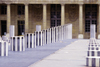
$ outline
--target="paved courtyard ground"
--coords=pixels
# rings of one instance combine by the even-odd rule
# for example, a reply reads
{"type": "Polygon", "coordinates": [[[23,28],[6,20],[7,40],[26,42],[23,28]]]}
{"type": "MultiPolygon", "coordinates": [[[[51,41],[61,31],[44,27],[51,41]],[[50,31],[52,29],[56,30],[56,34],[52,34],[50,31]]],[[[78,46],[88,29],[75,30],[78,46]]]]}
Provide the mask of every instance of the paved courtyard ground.
{"type": "MultiPolygon", "coordinates": [[[[68,44],[70,44],[77,40],[78,39],[68,39],[70,40],[66,40],[60,41],[56,43],[49,44],[42,46],[40,46],[36,48],[30,49],[26,49],[26,51],[22,52],[17,52],[9,51],[9,56],[7,57],[0,57],[0,67],[27,67],[31,65],[31,67],[36,66],[37,66],[37,64],[41,65],[41,61],[43,64],[43,66],[38,66],[41,67],[45,67],[49,66],[50,67],[50,66],[51,65],[47,65],[52,63],[51,62],[56,64],[57,66],[60,60],[61,60],[59,57],[62,57],[65,56],[63,57],[67,57],[67,56],[63,54],[62,48],[66,47],[67,45],[71,46],[68,44]],[[58,56],[57,58],[56,56],[52,58],[52,55],[57,53],[58,51],[58,56]],[[59,52],[60,49],[62,53],[63,56],[59,56],[61,55],[59,54],[62,54],[60,53],[59,52]],[[47,61],[50,59],[51,61],[47,61]],[[57,63],[55,62],[56,59],[57,63]],[[44,59],[48,58],[47,59],[47,60],[44,59]],[[47,63],[44,62],[45,60],[46,62],[47,63]],[[53,59],[54,61],[52,62],[53,59]],[[58,57],[59,59],[57,59],[58,57]],[[34,64],[35,62],[35,66],[34,64]]],[[[74,49],[70,50],[74,52],[76,50],[74,49]]],[[[55,66],[51,66],[52,67],[58,67],[54,65],[55,66]]],[[[75,47],[73,44],[73,49],[75,47]]],[[[63,59],[64,61],[67,59],[63,59]]],[[[67,60],[66,64],[68,62],[67,60]]],[[[66,52],[68,52],[67,50],[66,52]]]]}
{"type": "MultiPolygon", "coordinates": [[[[72,44],[66,45],[66,47],[60,49],[54,53],[39,61],[34,64],[33,64],[28,67],[86,67],[86,59],[88,47],[89,40],[77,40],[77,41],[70,43],[72,44]]],[[[67,42],[64,41],[65,45],[67,42]]]]}

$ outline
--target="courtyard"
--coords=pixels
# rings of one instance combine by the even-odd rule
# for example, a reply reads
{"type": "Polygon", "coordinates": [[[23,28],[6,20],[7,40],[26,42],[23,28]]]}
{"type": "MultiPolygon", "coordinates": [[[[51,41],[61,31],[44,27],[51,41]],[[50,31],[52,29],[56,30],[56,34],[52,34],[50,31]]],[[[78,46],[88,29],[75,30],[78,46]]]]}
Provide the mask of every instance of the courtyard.
{"type": "Polygon", "coordinates": [[[9,51],[9,56],[5,57],[0,57],[0,67],[63,67],[61,66],[66,67],[86,67],[86,59],[88,47],[89,41],[88,39],[68,39],[54,43],[48,44],[43,46],[39,46],[36,48],[30,48],[32,49],[27,48],[24,52],[15,52],[9,51]]]}

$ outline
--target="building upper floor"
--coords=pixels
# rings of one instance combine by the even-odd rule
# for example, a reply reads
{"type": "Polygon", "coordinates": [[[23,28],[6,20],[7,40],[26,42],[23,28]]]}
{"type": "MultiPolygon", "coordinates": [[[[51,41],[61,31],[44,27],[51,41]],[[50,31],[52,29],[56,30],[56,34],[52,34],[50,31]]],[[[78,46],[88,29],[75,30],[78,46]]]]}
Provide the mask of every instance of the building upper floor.
{"type": "Polygon", "coordinates": [[[24,4],[28,3],[26,4],[81,4],[79,3],[84,4],[100,4],[100,0],[0,0],[0,3],[6,3],[4,4],[8,3],[13,4],[11,3],[16,4],[14,3],[18,4],[17,3],[21,4],[25,3],[24,4]]]}

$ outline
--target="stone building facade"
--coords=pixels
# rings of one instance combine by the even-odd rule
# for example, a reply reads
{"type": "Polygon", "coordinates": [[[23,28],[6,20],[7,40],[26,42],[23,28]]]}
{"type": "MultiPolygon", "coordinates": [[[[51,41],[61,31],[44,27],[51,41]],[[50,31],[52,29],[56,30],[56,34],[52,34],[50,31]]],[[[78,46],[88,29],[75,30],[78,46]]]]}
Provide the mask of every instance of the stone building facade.
{"type": "Polygon", "coordinates": [[[9,26],[11,25],[15,25],[15,35],[21,35],[22,32],[27,33],[33,33],[36,29],[36,25],[41,25],[42,29],[46,29],[52,27],[62,25],[69,23],[72,23],[73,27],[72,32],[73,36],[71,37],[76,38],[89,38],[90,36],[90,24],[96,24],[96,35],[97,39],[100,33],[100,1],[98,0],[0,0],[0,35],[4,35],[4,32],[9,33],[9,26]]]}

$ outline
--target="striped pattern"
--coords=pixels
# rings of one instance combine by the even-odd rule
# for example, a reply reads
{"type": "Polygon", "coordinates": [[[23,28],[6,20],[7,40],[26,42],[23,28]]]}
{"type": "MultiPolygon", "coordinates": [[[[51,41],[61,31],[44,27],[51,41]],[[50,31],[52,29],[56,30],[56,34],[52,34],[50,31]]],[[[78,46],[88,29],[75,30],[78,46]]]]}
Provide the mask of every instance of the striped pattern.
{"type": "Polygon", "coordinates": [[[99,64],[100,60],[100,57],[87,57],[86,60],[87,61],[86,64],[87,66],[96,67],[100,67],[100,62],[99,64]]]}
{"type": "Polygon", "coordinates": [[[4,41],[1,40],[0,43],[0,56],[8,56],[8,43],[4,41]]]}
{"type": "Polygon", "coordinates": [[[25,51],[25,46],[24,42],[25,42],[24,40],[24,36],[14,36],[13,38],[12,36],[10,40],[11,44],[11,51],[25,51]]]}
{"type": "Polygon", "coordinates": [[[87,66],[98,67],[100,67],[100,62],[99,64],[100,60],[100,46],[96,39],[95,38],[91,38],[89,42],[87,54],[86,63],[87,66]]]}
{"type": "Polygon", "coordinates": [[[40,31],[35,31],[35,33],[26,33],[25,36],[26,48],[36,48],[36,46],[42,46],[46,44],[58,42],[56,41],[60,41],[66,39],[71,39],[72,37],[72,24],[66,24],[66,25],[54,27],[40,31]]]}
{"type": "Polygon", "coordinates": [[[46,45],[44,44],[54,43],[61,40],[68,39],[72,39],[72,24],[66,24],[62,26],[58,26],[47,29],[40,31],[35,31],[35,33],[27,33],[23,36],[13,36],[9,38],[11,39],[9,39],[6,37],[5,36],[3,37],[4,39],[0,41],[0,56],[8,56],[8,43],[10,43],[10,50],[13,51],[25,51],[25,47],[28,48],[36,48],[36,46],[41,46],[46,45]],[[4,40],[6,41],[3,41],[4,40]]]}
{"type": "Polygon", "coordinates": [[[36,34],[32,33],[28,33],[28,35],[26,32],[25,37],[25,44],[26,48],[35,48],[36,47],[34,42],[35,40],[34,34],[35,35],[36,34]]]}

